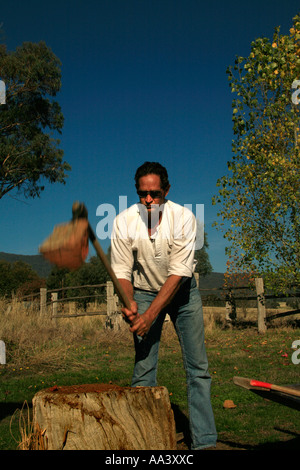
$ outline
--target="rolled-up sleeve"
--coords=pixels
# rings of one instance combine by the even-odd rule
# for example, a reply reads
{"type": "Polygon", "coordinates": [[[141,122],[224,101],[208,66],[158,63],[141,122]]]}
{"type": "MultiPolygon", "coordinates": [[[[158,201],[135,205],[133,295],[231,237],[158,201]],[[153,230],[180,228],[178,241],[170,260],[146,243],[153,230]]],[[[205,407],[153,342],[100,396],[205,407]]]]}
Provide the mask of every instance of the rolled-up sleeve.
{"type": "Polygon", "coordinates": [[[111,238],[111,266],[115,273],[117,278],[121,279],[132,280],[132,271],[134,259],[133,256],[131,242],[127,235],[127,230],[124,224],[124,220],[117,216],[113,224],[113,228],[111,238]]]}
{"type": "Polygon", "coordinates": [[[194,257],[197,228],[196,219],[192,212],[186,208],[182,208],[182,210],[174,215],[174,237],[170,256],[168,272],[169,276],[173,274],[185,277],[192,277],[195,265],[194,257]]]}

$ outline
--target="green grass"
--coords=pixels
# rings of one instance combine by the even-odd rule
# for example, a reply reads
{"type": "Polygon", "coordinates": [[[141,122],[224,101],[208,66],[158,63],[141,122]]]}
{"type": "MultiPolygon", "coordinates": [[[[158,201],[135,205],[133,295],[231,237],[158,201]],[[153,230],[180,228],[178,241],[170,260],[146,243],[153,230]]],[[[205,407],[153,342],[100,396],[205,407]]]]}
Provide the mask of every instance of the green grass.
{"type": "MultiPolygon", "coordinates": [[[[212,401],[218,434],[220,448],[264,450],[295,448],[299,443],[299,411],[264,399],[249,391],[236,386],[232,380],[234,376],[254,378],[280,384],[299,383],[300,365],[293,364],[291,360],[291,346],[293,341],[300,338],[299,329],[285,327],[270,329],[263,335],[258,334],[256,328],[248,328],[226,329],[214,328],[206,334],[206,345],[212,379],[212,401]],[[237,407],[231,409],[222,408],[226,399],[232,400],[237,407]]],[[[51,332],[51,340],[44,339],[42,344],[31,344],[30,354],[26,348],[26,341],[20,350],[11,340],[10,346],[12,351],[8,351],[8,362],[6,366],[0,366],[0,450],[15,450],[20,440],[18,412],[26,401],[31,408],[32,398],[37,391],[55,385],[70,385],[86,383],[112,383],[124,386],[130,385],[133,363],[133,346],[131,336],[127,329],[119,334],[105,331],[98,325],[98,336],[95,336],[95,323],[90,330],[85,325],[83,337],[73,331],[71,338],[51,332]]],[[[180,347],[171,325],[165,324],[160,351],[158,384],[167,386],[176,419],[177,431],[186,434],[188,413],[186,398],[186,385],[180,347]]],[[[187,439],[180,444],[182,449],[187,449],[187,439]]]]}

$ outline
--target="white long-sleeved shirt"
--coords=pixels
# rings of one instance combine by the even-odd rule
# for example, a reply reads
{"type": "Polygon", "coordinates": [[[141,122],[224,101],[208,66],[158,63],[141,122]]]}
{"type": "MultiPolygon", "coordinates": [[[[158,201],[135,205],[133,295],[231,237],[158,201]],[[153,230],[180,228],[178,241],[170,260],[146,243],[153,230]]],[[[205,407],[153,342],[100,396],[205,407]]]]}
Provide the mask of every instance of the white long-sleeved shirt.
{"type": "Polygon", "coordinates": [[[135,288],[158,292],[169,276],[173,274],[185,277],[191,277],[195,267],[194,253],[197,228],[196,219],[192,212],[185,207],[168,200],[159,208],[163,210],[161,221],[156,230],[150,237],[148,233],[146,208],[141,204],[135,204],[118,215],[114,221],[111,242],[111,264],[117,278],[127,279],[132,282],[135,288]]]}

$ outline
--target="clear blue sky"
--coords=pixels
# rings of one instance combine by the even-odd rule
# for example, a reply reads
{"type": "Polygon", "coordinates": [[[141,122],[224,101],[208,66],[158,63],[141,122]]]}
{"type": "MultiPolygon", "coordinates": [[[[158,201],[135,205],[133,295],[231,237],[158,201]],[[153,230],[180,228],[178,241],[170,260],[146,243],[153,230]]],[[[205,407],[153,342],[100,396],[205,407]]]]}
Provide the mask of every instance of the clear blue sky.
{"type": "MultiPolygon", "coordinates": [[[[64,149],[65,159],[73,166],[66,185],[48,185],[39,199],[25,199],[14,194],[6,195],[0,202],[1,227],[0,234],[0,251],[21,254],[37,254],[39,246],[56,224],[70,219],[73,200],[80,200],[86,203],[91,224],[95,230],[101,218],[95,214],[100,204],[110,204],[118,210],[119,196],[127,196],[128,205],[137,202],[133,179],[136,168],[146,160],[159,161],[168,168],[171,185],[169,198],[181,204],[205,204],[205,230],[208,235],[210,261],[215,272],[224,272],[226,260],[224,249],[227,242],[212,225],[217,216],[217,208],[211,205],[212,196],[217,193],[216,180],[227,172],[227,162],[231,157],[232,124],[231,119],[231,96],[226,73],[227,66],[232,65],[236,55],[249,56],[251,42],[258,37],[272,37],[275,27],[280,25],[283,33],[288,33],[293,18],[299,10],[299,0],[210,1],[192,0],[67,0],[42,1],[30,0],[16,1],[2,2],[0,13],[8,49],[13,50],[24,41],[38,42],[43,39],[62,62],[62,88],[57,97],[65,118],[65,122],[60,147],[64,149]]],[[[109,245],[109,239],[99,240],[105,252],[109,245]]]]}

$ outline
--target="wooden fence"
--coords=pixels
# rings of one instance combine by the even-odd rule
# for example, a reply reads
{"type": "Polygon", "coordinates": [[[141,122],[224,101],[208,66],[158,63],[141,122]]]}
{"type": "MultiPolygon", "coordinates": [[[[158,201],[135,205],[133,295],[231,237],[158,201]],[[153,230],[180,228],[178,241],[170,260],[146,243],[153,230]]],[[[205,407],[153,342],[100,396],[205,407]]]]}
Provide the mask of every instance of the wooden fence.
{"type": "Polygon", "coordinates": [[[119,308],[118,303],[118,296],[114,291],[114,287],[112,281],[107,281],[106,283],[93,285],[73,286],[51,290],[47,290],[47,288],[40,288],[40,311],[41,315],[48,314],[49,308],[50,307],[51,319],[64,318],[73,318],[83,316],[87,316],[106,315],[106,325],[112,327],[120,322],[118,312],[119,308]],[[58,313],[58,305],[77,301],[81,301],[84,299],[102,299],[102,303],[106,303],[106,308],[98,310],[78,312],[70,314],[58,313]],[[73,296],[61,298],[58,298],[59,293],[65,292],[69,290],[83,289],[87,289],[89,288],[98,289],[103,287],[104,294],[92,294],[73,296]],[[49,295],[50,293],[50,301],[47,300],[49,295]]]}
{"type": "Polygon", "coordinates": [[[268,322],[277,318],[298,314],[300,313],[300,309],[295,309],[273,314],[267,316],[266,307],[266,299],[280,299],[293,297],[294,298],[300,298],[300,292],[294,292],[289,295],[287,294],[266,294],[264,287],[264,283],[262,278],[255,278],[255,290],[253,295],[236,295],[234,291],[253,290],[252,286],[240,286],[228,288],[204,289],[199,289],[202,293],[210,291],[228,292],[225,296],[226,304],[226,313],[225,317],[228,322],[234,323],[237,319],[237,313],[236,302],[240,300],[247,301],[256,301],[257,315],[257,325],[259,333],[264,333],[267,329],[268,322]]]}
{"type": "MultiPolygon", "coordinates": [[[[113,328],[117,325],[119,325],[122,320],[119,314],[120,308],[117,295],[114,291],[114,287],[112,281],[108,281],[104,284],[79,286],[50,290],[43,288],[40,289],[40,311],[42,315],[47,313],[50,305],[51,319],[64,318],[73,318],[81,316],[102,315],[106,315],[106,326],[113,328]],[[73,314],[58,313],[58,307],[59,303],[95,298],[99,297],[105,298],[106,308],[98,311],[86,311],[73,314]],[[91,288],[95,289],[102,288],[106,294],[92,294],[62,298],[58,298],[59,292],[70,290],[82,289],[91,288]],[[48,294],[52,297],[47,302],[48,294]]],[[[256,300],[257,316],[257,327],[259,333],[264,333],[267,329],[267,325],[269,321],[277,318],[300,313],[300,309],[291,310],[266,316],[266,299],[278,299],[288,297],[287,295],[279,294],[265,294],[263,278],[255,278],[255,290],[252,295],[236,295],[234,291],[251,290],[251,286],[247,286],[231,288],[199,289],[202,294],[209,292],[221,291],[226,302],[226,312],[225,317],[228,322],[234,323],[237,319],[236,301],[241,300],[249,301],[256,300]]],[[[300,297],[300,293],[296,292],[291,295],[293,297],[300,297]]],[[[199,288],[199,278],[195,275],[197,282],[199,288]]]]}

